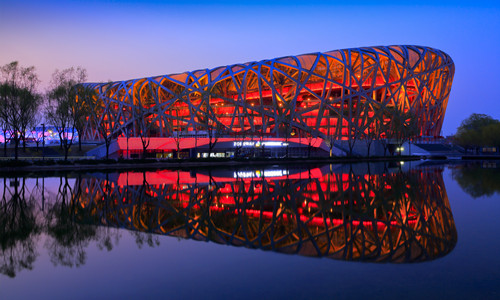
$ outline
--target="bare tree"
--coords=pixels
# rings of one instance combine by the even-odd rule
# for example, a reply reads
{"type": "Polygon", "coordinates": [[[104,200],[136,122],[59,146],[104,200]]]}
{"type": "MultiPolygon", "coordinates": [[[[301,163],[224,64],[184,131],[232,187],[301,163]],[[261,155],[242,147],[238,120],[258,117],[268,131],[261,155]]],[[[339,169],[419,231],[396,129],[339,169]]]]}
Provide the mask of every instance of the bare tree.
{"type": "Polygon", "coordinates": [[[84,82],[86,79],[86,70],[80,67],[75,69],[74,67],[60,71],[56,70],[52,75],[51,88],[47,93],[49,101],[46,114],[47,120],[53,124],[58,132],[60,141],[65,153],[65,159],[67,159],[69,150],[73,143],[77,125],[82,119],[85,108],[79,101],[77,84],[84,82]]]}
{"type": "Polygon", "coordinates": [[[398,109],[400,108],[387,107],[386,110],[387,115],[390,116],[391,120],[385,127],[387,137],[395,141],[399,148],[402,145],[407,141],[409,141],[415,137],[418,133],[418,129],[416,117],[412,111],[408,109],[406,110],[398,109]]]}
{"type": "Polygon", "coordinates": [[[312,130],[309,134],[308,132],[307,138],[308,144],[308,158],[311,158],[311,153],[313,146],[312,144],[314,139],[315,139],[315,135],[314,137],[312,130]]]}
{"type": "MultiPolygon", "coordinates": [[[[0,114],[0,122],[3,135],[4,139],[4,157],[8,156],[7,155],[7,145],[9,141],[9,140],[7,137],[7,132],[9,132],[10,126],[9,128],[7,117],[5,114],[1,113],[0,114]]],[[[3,105],[4,102],[3,95],[0,95],[0,105],[3,105]]],[[[1,86],[0,88],[4,89],[4,86],[1,86]]],[[[2,94],[1,90],[0,93],[1,94],[2,94]]]]}
{"type": "Polygon", "coordinates": [[[153,126],[153,122],[151,121],[152,115],[149,110],[149,108],[152,104],[148,100],[147,98],[140,98],[134,105],[133,110],[134,118],[137,122],[138,134],[140,138],[143,149],[143,155],[142,153],[143,158],[146,158],[147,150],[149,146],[151,139],[151,130],[153,126]]]}
{"type": "MultiPolygon", "coordinates": [[[[15,159],[18,160],[18,150],[21,139],[23,140],[25,146],[26,135],[25,133],[27,129],[32,127],[36,120],[37,112],[41,102],[41,97],[36,91],[39,80],[34,67],[20,67],[17,61],[0,67],[0,72],[2,77],[2,81],[0,85],[0,116],[3,121],[4,125],[11,133],[11,137],[14,141],[15,145],[15,159]]],[[[5,129],[4,134],[8,131],[5,129]]]]}
{"type": "Polygon", "coordinates": [[[371,124],[368,125],[367,129],[367,133],[365,136],[365,140],[367,147],[367,156],[369,157],[371,156],[371,152],[370,152],[373,142],[378,140],[380,139],[381,129],[381,124],[383,123],[382,114],[377,111],[375,111],[375,115],[372,119],[371,124]]]}
{"type": "Polygon", "coordinates": [[[90,109],[91,99],[95,97],[95,90],[85,86],[81,85],[75,85],[76,92],[75,103],[73,113],[73,125],[77,133],[78,133],[79,151],[82,151],[82,136],[86,127],[91,113],[90,109]]]}
{"type": "Polygon", "coordinates": [[[116,135],[117,130],[121,124],[115,119],[118,114],[117,108],[113,101],[105,98],[115,97],[114,92],[116,89],[111,82],[106,85],[99,88],[102,89],[93,96],[89,98],[89,111],[92,118],[96,123],[94,125],[97,131],[104,141],[106,149],[106,159],[109,159],[109,148],[113,139],[116,135]]]}
{"type": "Polygon", "coordinates": [[[211,157],[214,149],[218,141],[219,137],[222,137],[223,127],[220,123],[216,122],[214,122],[210,119],[207,119],[208,123],[207,128],[209,147],[209,157],[211,157]]]}
{"type": "Polygon", "coordinates": [[[33,140],[36,144],[36,149],[38,152],[39,148],[39,145],[42,141],[43,140],[43,136],[37,133],[36,127],[32,127],[34,128],[28,132],[28,136],[33,139],[33,140]]]}
{"type": "Polygon", "coordinates": [[[178,108],[175,107],[175,103],[174,103],[170,106],[169,111],[168,126],[170,129],[170,134],[172,138],[173,138],[176,145],[176,158],[179,159],[180,157],[180,152],[181,132],[179,126],[179,112],[178,108]]]}

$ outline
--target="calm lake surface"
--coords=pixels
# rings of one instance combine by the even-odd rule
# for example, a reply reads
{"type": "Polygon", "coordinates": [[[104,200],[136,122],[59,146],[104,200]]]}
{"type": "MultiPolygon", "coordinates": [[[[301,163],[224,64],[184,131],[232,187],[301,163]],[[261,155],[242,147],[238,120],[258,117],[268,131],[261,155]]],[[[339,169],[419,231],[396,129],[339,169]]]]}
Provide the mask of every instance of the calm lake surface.
{"type": "Polygon", "coordinates": [[[407,163],[303,166],[299,165],[273,165],[251,168],[215,168],[112,173],[73,173],[44,177],[0,177],[0,299],[183,299],[258,298],[317,299],[374,297],[379,298],[409,298],[500,299],[500,163],[482,162],[449,165],[426,161],[407,163]]]}

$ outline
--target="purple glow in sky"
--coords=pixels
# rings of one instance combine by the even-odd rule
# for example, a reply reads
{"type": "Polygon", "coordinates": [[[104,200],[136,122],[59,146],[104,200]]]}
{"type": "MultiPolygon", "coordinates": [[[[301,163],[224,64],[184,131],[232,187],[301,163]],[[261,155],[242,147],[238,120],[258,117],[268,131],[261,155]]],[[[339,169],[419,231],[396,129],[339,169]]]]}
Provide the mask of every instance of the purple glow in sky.
{"type": "Polygon", "coordinates": [[[350,1],[331,2],[307,1],[307,5],[297,1],[189,1],[187,6],[183,1],[70,1],[0,0],[0,66],[15,60],[24,66],[35,65],[42,80],[41,89],[47,87],[53,70],[77,66],[86,68],[91,82],[127,79],[180,72],[284,56],[356,47],[401,44],[428,46],[442,50],[449,54],[455,62],[456,70],[442,133],[446,135],[453,134],[461,121],[472,113],[486,113],[500,120],[497,71],[500,67],[500,4],[495,1],[435,1],[402,2],[398,1],[357,1],[357,6],[350,5],[350,1]]]}

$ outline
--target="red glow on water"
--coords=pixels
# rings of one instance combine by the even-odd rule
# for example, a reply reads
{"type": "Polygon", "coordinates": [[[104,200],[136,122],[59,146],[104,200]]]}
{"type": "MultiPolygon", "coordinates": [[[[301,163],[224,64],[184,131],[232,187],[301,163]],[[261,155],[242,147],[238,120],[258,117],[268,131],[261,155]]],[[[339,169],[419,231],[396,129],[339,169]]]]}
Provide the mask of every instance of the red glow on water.
{"type": "MultiPolygon", "coordinates": [[[[303,212],[299,210],[299,215],[282,213],[281,215],[271,211],[256,210],[254,209],[246,209],[238,212],[239,214],[243,213],[248,216],[253,218],[276,219],[282,219],[287,222],[299,221],[309,226],[327,227],[348,226],[352,226],[356,227],[361,226],[366,227],[371,229],[375,227],[379,230],[383,230],[391,226],[398,227],[402,225],[401,222],[395,221],[384,221],[376,220],[370,221],[350,220],[336,219],[325,217],[310,217],[302,214],[303,212]],[[296,215],[299,219],[297,220],[296,215]]],[[[209,210],[216,212],[222,212],[227,211],[222,207],[216,207],[212,206],[209,210]]],[[[407,225],[416,225],[418,220],[406,220],[407,225]]],[[[231,213],[231,210],[226,212],[231,213]]]]}
{"type": "Polygon", "coordinates": [[[315,168],[310,170],[297,173],[279,176],[274,176],[269,178],[255,177],[244,178],[232,176],[234,177],[211,176],[206,174],[197,173],[193,174],[190,172],[178,170],[177,171],[169,170],[164,170],[153,172],[132,172],[120,173],[118,179],[117,183],[119,186],[142,185],[146,181],[149,185],[178,184],[206,184],[214,181],[219,182],[232,182],[241,181],[245,182],[269,180],[297,179],[316,178],[320,178],[324,175],[320,168],[315,168]]]}

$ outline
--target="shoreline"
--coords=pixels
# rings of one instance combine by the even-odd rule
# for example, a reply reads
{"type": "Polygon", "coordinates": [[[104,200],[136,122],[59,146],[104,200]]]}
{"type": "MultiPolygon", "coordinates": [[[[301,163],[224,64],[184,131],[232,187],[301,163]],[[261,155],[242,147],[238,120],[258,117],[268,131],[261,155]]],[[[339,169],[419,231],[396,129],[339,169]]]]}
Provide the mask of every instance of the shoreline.
{"type": "Polygon", "coordinates": [[[157,161],[139,162],[141,161],[132,162],[124,161],[108,162],[81,164],[77,161],[73,161],[69,164],[58,164],[38,165],[34,164],[23,166],[0,166],[0,174],[13,173],[25,173],[55,171],[81,171],[85,172],[92,171],[138,170],[153,169],[166,169],[218,167],[236,167],[260,165],[291,164],[333,164],[371,162],[416,161],[414,160],[430,159],[419,156],[402,156],[400,157],[392,156],[390,157],[350,158],[303,158],[273,159],[263,160],[257,159],[239,160],[185,161],[157,161]]]}
{"type": "Polygon", "coordinates": [[[78,161],[72,161],[68,164],[56,164],[38,165],[34,164],[23,166],[0,166],[0,174],[17,173],[33,173],[53,171],[58,172],[76,171],[77,172],[102,171],[152,170],[165,169],[170,169],[220,167],[238,167],[283,164],[283,165],[292,164],[349,164],[367,162],[373,163],[378,162],[413,161],[419,160],[436,161],[444,161],[451,162],[477,160],[499,160],[500,156],[463,156],[458,159],[449,159],[443,156],[430,157],[418,156],[391,156],[389,157],[369,157],[361,158],[357,157],[347,158],[292,158],[270,159],[227,160],[193,161],[152,161],[105,161],[93,163],[78,163],[78,161]]]}

